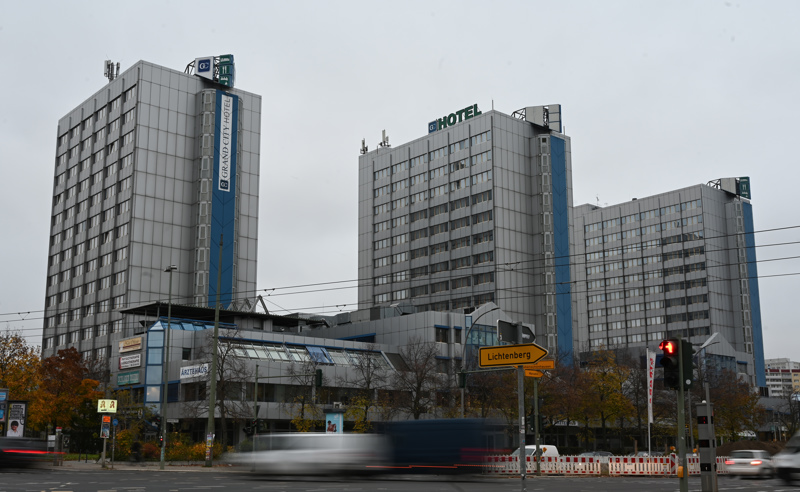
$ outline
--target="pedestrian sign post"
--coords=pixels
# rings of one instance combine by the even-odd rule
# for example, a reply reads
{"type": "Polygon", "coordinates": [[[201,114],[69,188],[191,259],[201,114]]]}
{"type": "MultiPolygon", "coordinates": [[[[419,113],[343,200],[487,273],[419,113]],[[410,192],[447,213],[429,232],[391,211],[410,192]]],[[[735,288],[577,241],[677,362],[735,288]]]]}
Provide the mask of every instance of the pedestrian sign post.
{"type": "Polygon", "coordinates": [[[479,350],[479,366],[482,368],[487,367],[510,366],[521,366],[535,363],[547,355],[548,351],[544,348],[533,343],[527,344],[481,347],[479,350]]]}

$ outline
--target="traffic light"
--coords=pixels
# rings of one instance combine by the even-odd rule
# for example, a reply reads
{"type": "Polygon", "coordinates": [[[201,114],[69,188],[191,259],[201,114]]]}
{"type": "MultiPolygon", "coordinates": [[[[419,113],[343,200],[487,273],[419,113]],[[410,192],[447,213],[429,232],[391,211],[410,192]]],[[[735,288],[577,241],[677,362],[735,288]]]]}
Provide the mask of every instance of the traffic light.
{"type": "Polygon", "coordinates": [[[323,377],[322,370],[320,369],[316,369],[315,374],[315,386],[318,387],[322,387],[323,383],[323,377]]]}
{"type": "Polygon", "coordinates": [[[163,435],[159,435],[159,447],[163,447],[164,442],[163,437],[163,435]]]}
{"type": "Polygon", "coordinates": [[[659,346],[663,353],[660,363],[664,369],[664,386],[673,389],[678,389],[680,383],[679,370],[679,356],[680,344],[678,339],[668,339],[661,342],[659,346]]]}
{"type": "Polygon", "coordinates": [[[682,339],[681,342],[681,354],[683,366],[683,370],[684,390],[690,390],[693,384],[694,370],[694,363],[693,365],[694,357],[694,350],[690,341],[682,339]]]}

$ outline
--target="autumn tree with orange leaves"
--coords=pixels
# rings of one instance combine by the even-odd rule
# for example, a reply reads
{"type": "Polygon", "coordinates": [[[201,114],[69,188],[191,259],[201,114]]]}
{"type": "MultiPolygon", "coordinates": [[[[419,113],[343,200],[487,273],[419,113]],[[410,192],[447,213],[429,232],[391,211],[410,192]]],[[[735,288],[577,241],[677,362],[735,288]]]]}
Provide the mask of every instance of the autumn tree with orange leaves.
{"type": "Polygon", "coordinates": [[[99,419],[95,419],[97,400],[104,397],[103,392],[97,391],[98,381],[88,378],[88,370],[79,352],[73,347],[63,350],[59,350],[57,354],[42,360],[38,372],[39,386],[31,393],[28,423],[35,429],[44,430],[49,426],[53,428],[61,426],[65,431],[82,426],[81,422],[87,420],[97,420],[97,426],[99,430],[99,419]]]}

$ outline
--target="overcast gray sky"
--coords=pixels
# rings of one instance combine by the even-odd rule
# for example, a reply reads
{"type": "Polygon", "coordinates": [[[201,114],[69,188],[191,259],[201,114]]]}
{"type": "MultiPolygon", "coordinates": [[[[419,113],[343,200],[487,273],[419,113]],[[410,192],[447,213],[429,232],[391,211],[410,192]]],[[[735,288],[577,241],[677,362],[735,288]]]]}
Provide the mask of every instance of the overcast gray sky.
{"type": "Polygon", "coordinates": [[[103,60],[120,61],[123,71],[140,59],[182,71],[197,56],[235,54],[237,88],[263,95],[258,288],[267,290],[270,310],[331,312],[356,309],[355,282],[330,286],[351,287],[332,291],[283,295],[308,290],[283,287],[357,279],[357,161],[362,137],[373,149],[384,128],[395,145],[426,135],[428,121],[471,104],[508,113],[529,105],[561,103],[567,134],[572,138],[574,203],[614,204],[724,177],[750,176],[756,231],[758,254],[765,356],[800,359],[795,306],[800,277],[799,247],[800,218],[794,208],[800,174],[797,152],[792,153],[800,105],[800,2],[766,1],[401,1],[303,1],[15,2],[0,0],[0,37],[5,69],[0,84],[0,164],[7,181],[0,199],[0,329],[20,330],[38,345],[44,300],[57,120],[105,85],[103,60]]]}

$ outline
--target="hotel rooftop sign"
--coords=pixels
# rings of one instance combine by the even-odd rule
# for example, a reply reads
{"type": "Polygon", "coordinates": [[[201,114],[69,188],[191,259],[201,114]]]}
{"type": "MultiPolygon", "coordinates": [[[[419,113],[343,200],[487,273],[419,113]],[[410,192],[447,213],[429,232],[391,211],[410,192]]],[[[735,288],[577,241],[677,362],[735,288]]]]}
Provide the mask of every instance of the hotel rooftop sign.
{"type": "Polygon", "coordinates": [[[447,127],[482,114],[479,110],[477,104],[465,108],[433,121],[429,123],[428,128],[429,134],[447,127]]]}

